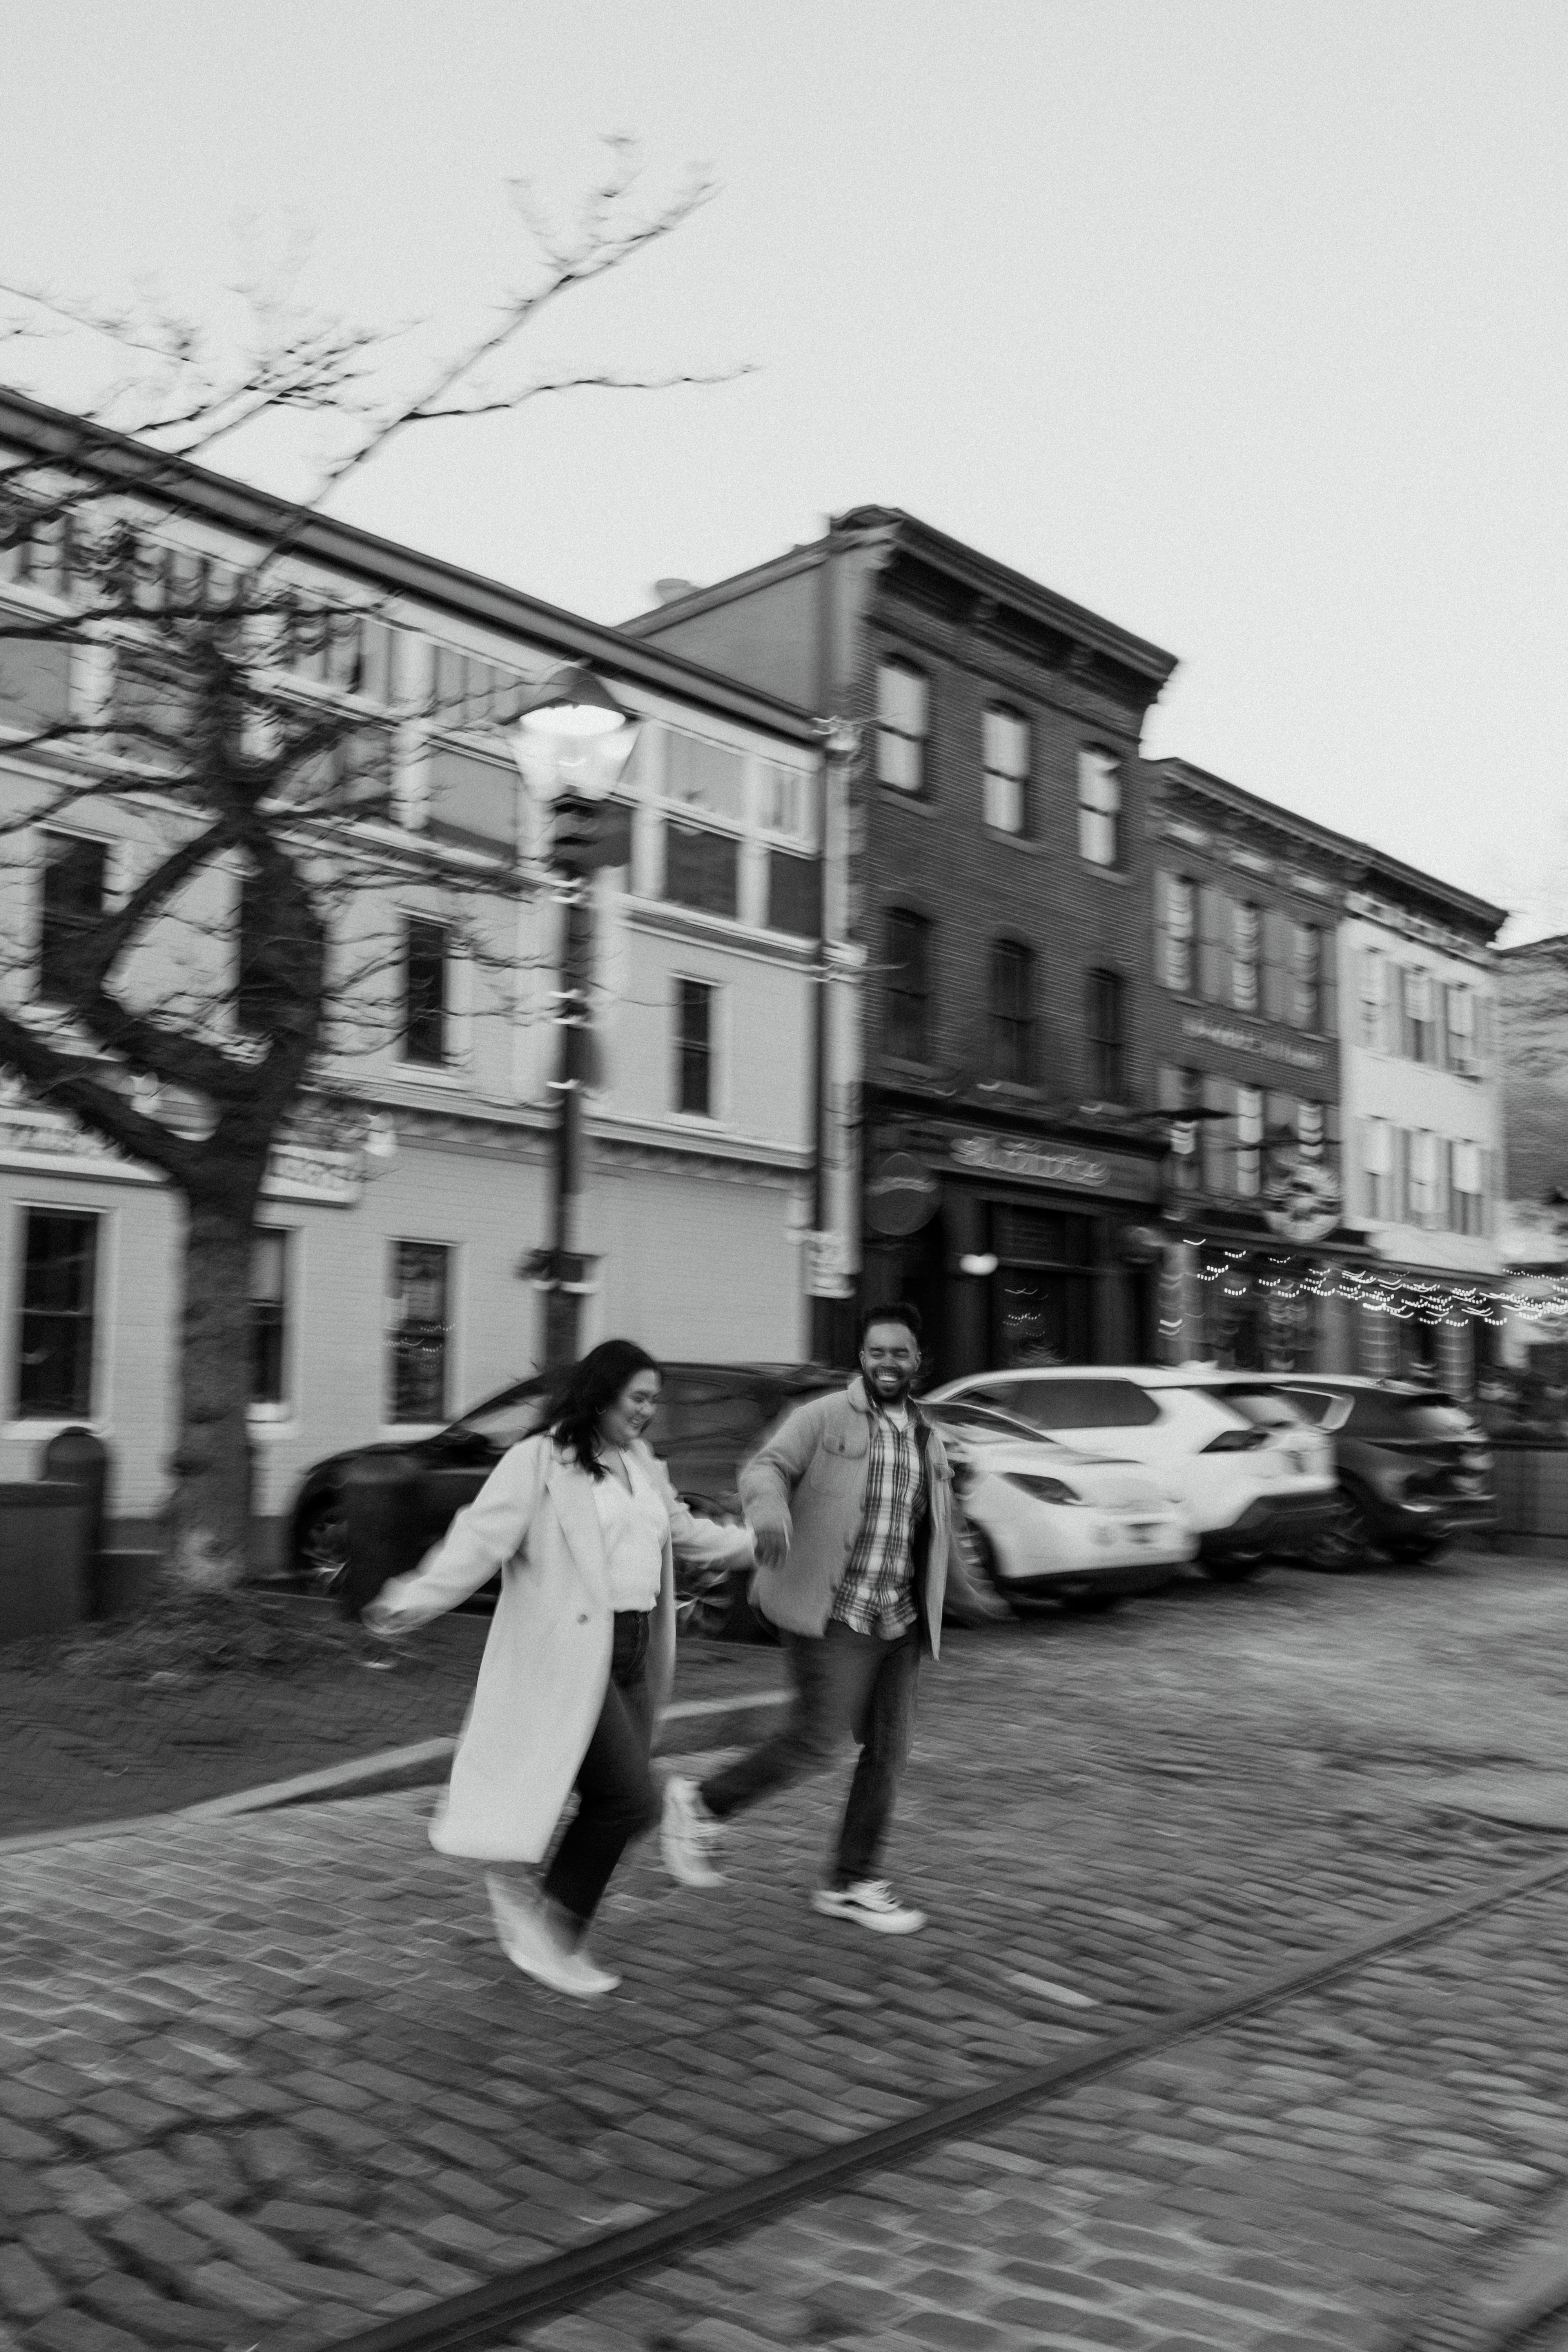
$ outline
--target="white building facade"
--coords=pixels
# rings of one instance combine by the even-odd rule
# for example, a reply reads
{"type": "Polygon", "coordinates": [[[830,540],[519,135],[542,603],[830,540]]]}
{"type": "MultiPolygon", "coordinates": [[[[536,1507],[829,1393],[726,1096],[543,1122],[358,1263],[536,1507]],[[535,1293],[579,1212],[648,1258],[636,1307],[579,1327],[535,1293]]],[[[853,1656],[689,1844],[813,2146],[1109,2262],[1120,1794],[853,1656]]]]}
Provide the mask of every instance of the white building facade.
{"type": "MultiPolygon", "coordinates": [[[[341,646],[291,688],[358,709],[377,749],[378,788],[354,841],[375,855],[378,880],[343,912],[345,933],[374,939],[372,1022],[340,1025],[319,1086],[274,1157],[255,1242],[251,1330],[257,1516],[278,1529],[301,1472],[342,1447],[421,1435],[537,1365],[543,1303],[522,1269],[551,1239],[561,905],[546,860],[548,814],[519,771],[508,712],[559,665],[589,664],[636,724],[635,745],[604,812],[618,856],[594,881],[595,1081],[588,1107],[579,1246],[595,1263],[582,1342],[624,1332],[668,1360],[794,1361],[809,1352],[808,1246],[816,1160],[839,1155],[856,1073],[821,1054],[816,1017],[824,892],[820,730],[794,707],[412,551],[317,519],[300,529],[286,568],[301,598],[342,614],[341,646]]],[[[0,1478],[33,1476],[50,1435],[85,1423],[114,1456],[113,1517],[123,1532],[145,1528],[162,1511],[174,1433],[183,1203],[164,1182],[0,1078],[0,1478]]],[[[107,802],[10,836],[3,917],[21,946],[3,985],[47,1023],[48,956],[60,906],[112,905],[139,871],[135,824],[107,802]]],[[[0,803],[9,823],[48,808],[58,765],[16,746],[32,727],[114,687],[99,665],[0,642],[0,803]]],[[[180,561],[243,563],[292,512],[258,494],[190,468],[168,536],[180,561]]],[[[69,580],[43,543],[0,559],[0,601],[26,614],[66,609],[69,580]]],[[[0,446],[27,450],[50,413],[0,404],[0,446]]]]}
{"type": "Polygon", "coordinates": [[[1347,1220],[1363,1230],[1377,1260],[1363,1280],[1357,1367],[1369,1373],[1427,1376],[1468,1395],[1479,1368],[1495,1356],[1503,1264],[1499,1229],[1503,1178],[1503,1118],[1496,969],[1490,945],[1504,912],[1374,856],[1347,897],[1339,933],[1342,1114],[1346,1136],[1347,1220]]]}

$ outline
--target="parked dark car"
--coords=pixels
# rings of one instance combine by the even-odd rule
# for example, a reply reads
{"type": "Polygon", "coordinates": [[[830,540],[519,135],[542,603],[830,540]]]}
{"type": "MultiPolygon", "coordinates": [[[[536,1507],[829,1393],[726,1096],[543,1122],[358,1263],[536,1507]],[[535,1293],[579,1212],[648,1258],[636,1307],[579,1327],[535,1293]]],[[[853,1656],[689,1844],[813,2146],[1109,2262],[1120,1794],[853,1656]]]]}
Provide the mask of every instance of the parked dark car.
{"type": "Polygon", "coordinates": [[[1463,1404],[1446,1392],[1409,1383],[1339,1375],[1279,1376],[1277,1385],[1334,1440],[1339,1485],[1331,1519],[1309,1555],[1320,1566],[1349,1569],[1379,1555],[1400,1562],[1430,1559],[1458,1536],[1491,1528],[1498,1518],[1489,1436],[1463,1404]]]}
{"type": "MultiPolygon", "coordinates": [[[[349,1565],[343,1482],[351,1465],[373,1457],[398,1457],[409,1465],[405,1550],[411,1560],[437,1541],[458,1511],[476,1495],[502,1454],[540,1425],[552,1385],[545,1375],[533,1375],[500,1390],[433,1435],[348,1450],[312,1465],[300,1484],[290,1512],[289,1557],[297,1580],[318,1592],[338,1593],[349,1565]]],[[[666,1363],[659,1403],[647,1436],[679,1491],[695,1511],[720,1518],[738,1517],[737,1468],[783,1413],[800,1401],[841,1385],[845,1375],[813,1366],[666,1363]]],[[[681,1626],[692,1633],[744,1634],[756,1629],[746,1599],[747,1571],[682,1570],[677,1583],[681,1626]]]]}

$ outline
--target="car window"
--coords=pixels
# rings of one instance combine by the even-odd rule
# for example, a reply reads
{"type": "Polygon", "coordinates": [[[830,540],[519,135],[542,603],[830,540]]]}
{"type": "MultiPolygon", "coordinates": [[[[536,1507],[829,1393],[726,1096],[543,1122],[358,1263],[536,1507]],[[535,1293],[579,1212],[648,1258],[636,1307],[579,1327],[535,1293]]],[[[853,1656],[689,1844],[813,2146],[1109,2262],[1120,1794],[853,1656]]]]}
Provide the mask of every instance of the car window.
{"type": "Polygon", "coordinates": [[[966,1401],[952,1400],[928,1408],[932,1417],[942,1428],[952,1427],[982,1436],[987,1435],[1041,1442],[1042,1434],[1039,1429],[1015,1413],[966,1401]]]}
{"type": "Polygon", "coordinates": [[[1376,1391],[1356,1392],[1347,1425],[1348,1433],[1372,1440],[1414,1441],[1425,1439],[1451,1439],[1474,1434],[1475,1426],[1469,1415],[1450,1398],[1436,1392],[1419,1397],[1376,1391]]]}
{"type": "Polygon", "coordinates": [[[1289,1392],[1292,1402],[1300,1412],[1313,1423],[1321,1425],[1326,1422],[1333,1407],[1341,1401],[1334,1392],[1292,1387],[1289,1392]]]}
{"type": "Polygon", "coordinates": [[[1054,1379],[1014,1382],[1003,1400],[1008,1408],[1038,1429],[1081,1429],[1146,1426],[1161,1417],[1154,1399],[1134,1382],[1123,1380],[1054,1379]]]}
{"type": "Polygon", "coordinates": [[[1300,1408],[1300,1400],[1294,1395],[1288,1398],[1278,1391],[1265,1388],[1241,1389],[1227,1384],[1221,1389],[1201,1391],[1216,1397],[1254,1425],[1265,1428],[1289,1428],[1300,1426],[1306,1416],[1300,1408]]]}
{"type": "Polygon", "coordinates": [[[452,1426],[460,1432],[473,1431],[501,1451],[507,1449],[534,1433],[544,1420],[549,1400],[547,1391],[536,1384],[531,1384],[526,1391],[511,1390],[472,1409],[452,1426]]]}

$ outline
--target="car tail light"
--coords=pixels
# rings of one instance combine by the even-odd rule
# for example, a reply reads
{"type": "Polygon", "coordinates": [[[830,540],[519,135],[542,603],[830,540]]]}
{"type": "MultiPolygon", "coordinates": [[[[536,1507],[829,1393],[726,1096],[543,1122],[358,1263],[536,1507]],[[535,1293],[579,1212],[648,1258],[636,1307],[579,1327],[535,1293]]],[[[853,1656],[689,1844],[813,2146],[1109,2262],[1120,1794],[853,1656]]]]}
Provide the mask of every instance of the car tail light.
{"type": "Polygon", "coordinates": [[[1024,1473],[1003,1473],[1004,1483],[1022,1490],[1037,1499],[1058,1505],[1079,1505],[1083,1498],[1061,1480],[1047,1475],[1024,1473]]]}
{"type": "Polygon", "coordinates": [[[1261,1426],[1223,1431],[1201,1449],[1205,1454],[1252,1452],[1268,1444],[1271,1433],[1261,1426]]]}

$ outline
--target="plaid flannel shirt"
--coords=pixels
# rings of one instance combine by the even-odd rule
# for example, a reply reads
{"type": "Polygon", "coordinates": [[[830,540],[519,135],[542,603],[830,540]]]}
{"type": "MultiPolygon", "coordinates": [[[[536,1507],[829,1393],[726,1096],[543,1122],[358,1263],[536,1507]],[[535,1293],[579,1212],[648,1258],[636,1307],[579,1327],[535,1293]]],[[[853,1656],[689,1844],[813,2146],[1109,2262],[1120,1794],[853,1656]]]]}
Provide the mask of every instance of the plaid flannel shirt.
{"type": "Polygon", "coordinates": [[[875,1406],[869,1415],[868,1475],[861,1525],[830,1612],[832,1619],[857,1632],[892,1640],[918,1622],[911,1591],[914,1570],[913,1536],[924,1499],[926,1473],[911,1404],[902,1430],[875,1406]]]}

